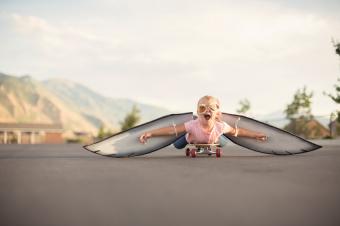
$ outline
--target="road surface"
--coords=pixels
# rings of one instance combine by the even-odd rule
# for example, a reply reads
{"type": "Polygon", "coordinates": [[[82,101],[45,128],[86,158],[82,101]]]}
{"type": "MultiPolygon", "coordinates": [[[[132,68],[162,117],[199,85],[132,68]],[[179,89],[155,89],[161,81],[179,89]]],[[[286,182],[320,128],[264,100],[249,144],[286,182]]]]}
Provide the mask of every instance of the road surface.
{"type": "Polygon", "coordinates": [[[77,225],[152,226],[199,225],[264,226],[299,226],[303,225],[314,226],[340,226],[340,141],[320,141],[324,147],[316,151],[293,156],[275,156],[261,154],[232,145],[225,146],[222,158],[204,156],[193,159],[184,157],[184,151],[177,151],[171,146],[148,155],[138,157],[118,159],[103,157],[86,151],[79,145],[0,145],[0,225],[65,226],[77,225]]]}

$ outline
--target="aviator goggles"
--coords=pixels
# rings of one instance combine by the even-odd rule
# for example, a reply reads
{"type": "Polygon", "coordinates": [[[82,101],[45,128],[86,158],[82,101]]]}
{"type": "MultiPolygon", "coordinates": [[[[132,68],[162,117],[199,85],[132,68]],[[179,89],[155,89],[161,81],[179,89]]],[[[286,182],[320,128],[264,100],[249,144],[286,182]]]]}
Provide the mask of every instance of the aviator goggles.
{"type": "Polygon", "coordinates": [[[198,107],[197,112],[198,110],[198,114],[203,114],[207,112],[208,110],[208,109],[212,111],[213,112],[217,111],[219,109],[218,105],[212,105],[200,104],[198,107]]]}

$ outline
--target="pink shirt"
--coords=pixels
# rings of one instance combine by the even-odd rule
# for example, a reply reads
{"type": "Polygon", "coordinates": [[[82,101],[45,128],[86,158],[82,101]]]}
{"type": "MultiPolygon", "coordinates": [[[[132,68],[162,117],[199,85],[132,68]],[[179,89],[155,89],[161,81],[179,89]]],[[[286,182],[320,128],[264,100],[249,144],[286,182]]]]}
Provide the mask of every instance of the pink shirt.
{"type": "Polygon", "coordinates": [[[200,124],[199,120],[197,119],[195,120],[191,120],[185,123],[186,133],[187,131],[186,139],[188,143],[203,144],[208,144],[217,143],[219,138],[222,134],[227,133],[232,130],[232,127],[227,124],[228,123],[222,122],[216,122],[212,130],[209,132],[204,131],[200,124]]]}

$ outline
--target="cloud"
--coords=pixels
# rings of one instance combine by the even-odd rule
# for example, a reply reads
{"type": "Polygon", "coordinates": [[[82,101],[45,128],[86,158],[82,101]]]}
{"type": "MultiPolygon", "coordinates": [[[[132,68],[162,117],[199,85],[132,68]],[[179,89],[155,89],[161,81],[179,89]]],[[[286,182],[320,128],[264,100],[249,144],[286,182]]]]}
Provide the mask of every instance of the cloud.
{"type": "Polygon", "coordinates": [[[25,16],[14,13],[9,15],[9,17],[13,22],[15,27],[19,32],[26,33],[34,33],[38,32],[49,33],[55,33],[56,29],[51,26],[44,20],[38,17],[32,16],[25,16]]]}
{"type": "MultiPolygon", "coordinates": [[[[58,56],[62,58],[68,57],[77,58],[83,62],[100,60],[109,64],[115,65],[119,64],[123,70],[124,65],[135,65],[138,72],[143,71],[150,74],[145,68],[153,65],[157,68],[164,66],[164,72],[169,71],[169,65],[178,66],[177,73],[185,65],[192,68],[193,74],[200,68],[204,71],[208,67],[227,60],[236,61],[258,61],[262,59],[283,58],[301,51],[301,47],[311,42],[309,37],[325,30],[327,23],[320,18],[312,15],[305,15],[269,6],[263,9],[262,5],[258,7],[253,6],[247,9],[240,5],[228,8],[213,6],[191,12],[183,11],[173,12],[170,16],[166,14],[162,16],[157,13],[157,20],[151,15],[133,24],[128,21],[119,25],[107,20],[104,29],[109,28],[106,32],[93,28],[88,31],[78,29],[71,25],[53,25],[41,18],[33,16],[26,16],[15,14],[10,15],[17,31],[34,40],[38,48],[43,48],[47,55],[54,59],[58,56]],[[104,33],[104,35],[97,35],[97,33],[104,33]]],[[[131,74],[131,68],[126,68],[127,73],[131,74]]]]}
{"type": "MultiPolygon", "coordinates": [[[[284,4],[268,1],[247,1],[247,4],[228,1],[180,1],[174,0],[165,2],[145,1],[103,1],[95,10],[86,3],[80,10],[69,12],[57,7],[44,13],[21,10],[20,13],[7,13],[8,17],[15,32],[7,36],[12,38],[0,54],[0,59],[5,59],[9,69],[16,70],[21,67],[27,73],[39,74],[43,77],[50,76],[61,76],[84,82],[109,96],[122,96],[143,99],[183,108],[186,103],[191,101],[202,94],[213,93],[227,100],[227,105],[232,106],[240,99],[251,96],[261,110],[276,109],[287,99],[287,95],[306,83],[320,90],[332,83],[337,71],[330,41],[331,36],[340,37],[340,32],[334,28],[340,27],[340,22],[315,11],[291,7],[294,3],[284,4]],[[282,102],[274,101],[274,96],[268,97],[268,93],[274,93],[282,102]],[[13,49],[15,49],[16,62],[8,60],[8,56],[14,57],[13,49]],[[164,94],[165,90],[171,89],[171,94],[164,94]]],[[[2,29],[0,40],[10,31],[2,29]]]]}

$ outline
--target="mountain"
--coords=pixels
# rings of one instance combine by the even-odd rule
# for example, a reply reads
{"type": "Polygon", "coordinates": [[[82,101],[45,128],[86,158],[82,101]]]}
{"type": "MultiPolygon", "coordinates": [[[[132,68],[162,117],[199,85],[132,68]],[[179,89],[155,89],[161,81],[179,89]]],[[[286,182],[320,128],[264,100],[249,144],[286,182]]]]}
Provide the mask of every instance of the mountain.
{"type": "Polygon", "coordinates": [[[126,114],[131,110],[133,105],[136,105],[140,110],[142,118],[141,122],[148,121],[163,115],[171,113],[168,110],[154,106],[140,103],[132,100],[124,99],[116,99],[105,97],[80,84],[64,80],[54,79],[41,82],[36,80],[29,76],[17,77],[0,73],[0,122],[37,123],[62,123],[66,131],[81,131],[90,132],[95,135],[99,127],[102,125],[112,130],[118,130],[120,126],[119,122],[123,120],[126,114]]]}
{"type": "Polygon", "coordinates": [[[64,102],[68,104],[73,110],[78,112],[90,121],[97,127],[100,127],[103,122],[100,120],[107,120],[107,123],[116,127],[119,127],[119,122],[123,120],[126,114],[131,110],[135,104],[140,111],[142,119],[141,121],[148,121],[170,113],[168,110],[154,106],[139,103],[135,101],[127,99],[114,99],[105,97],[97,93],[82,85],[65,80],[57,79],[43,81],[44,86],[52,93],[64,102]]]}
{"type": "Polygon", "coordinates": [[[288,118],[287,120],[284,113],[282,112],[284,111],[276,111],[271,113],[263,115],[258,115],[254,117],[256,119],[260,121],[262,121],[277,127],[280,128],[282,128],[289,123],[289,122],[288,118]]]}
{"type": "Polygon", "coordinates": [[[35,123],[63,123],[65,130],[83,130],[94,133],[96,131],[96,127],[91,124],[85,118],[80,116],[78,113],[73,111],[62,101],[43,87],[41,83],[31,78],[30,76],[16,77],[4,74],[0,74],[0,122],[35,123]]]}

